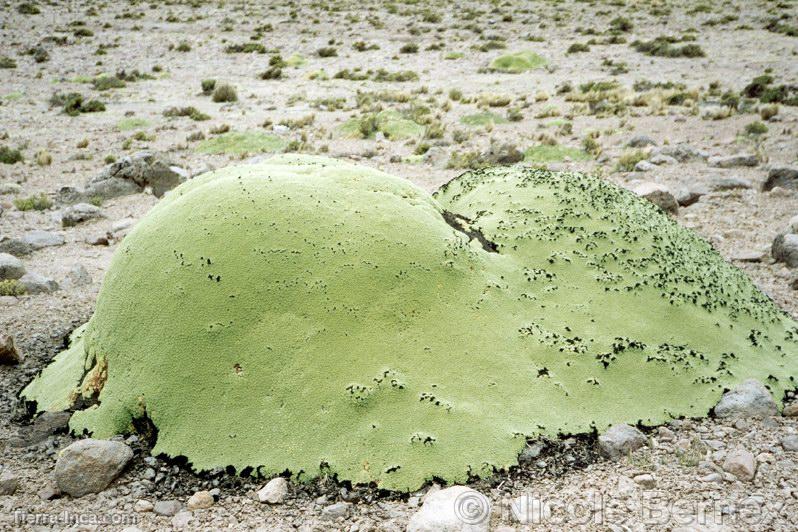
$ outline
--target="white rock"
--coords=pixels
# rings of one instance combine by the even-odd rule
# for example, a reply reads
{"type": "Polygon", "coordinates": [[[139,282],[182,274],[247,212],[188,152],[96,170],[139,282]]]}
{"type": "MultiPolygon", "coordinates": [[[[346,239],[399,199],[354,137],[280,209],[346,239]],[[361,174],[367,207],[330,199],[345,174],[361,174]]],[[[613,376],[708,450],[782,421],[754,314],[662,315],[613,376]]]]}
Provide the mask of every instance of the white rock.
{"type": "Polygon", "coordinates": [[[193,518],[192,513],[188,511],[180,511],[172,517],[171,523],[174,530],[181,530],[187,527],[193,518]]]}
{"type": "Polygon", "coordinates": [[[288,493],[288,483],[284,477],[277,477],[272,479],[256,493],[260,502],[265,502],[271,504],[278,504],[283,503],[288,493]]]}
{"type": "Polygon", "coordinates": [[[193,510],[210,508],[215,503],[213,496],[207,491],[202,490],[194,493],[187,501],[186,506],[189,510],[193,510]]]}
{"type": "Polygon", "coordinates": [[[777,406],[768,390],[759,382],[753,379],[748,379],[732,390],[723,395],[714,410],[716,416],[720,418],[766,418],[777,414],[777,406]]]}
{"type": "Polygon", "coordinates": [[[137,501],[134,505],[134,511],[141,513],[149,512],[153,511],[154,505],[150,501],[143,499],[137,501]]]}
{"type": "Polygon", "coordinates": [[[427,496],[421,509],[412,516],[407,527],[407,532],[487,532],[489,528],[490,514],[491,510],[489,500],[482,494],[470,488],[463,486],[454,486],[432,493],[427,496]]]}

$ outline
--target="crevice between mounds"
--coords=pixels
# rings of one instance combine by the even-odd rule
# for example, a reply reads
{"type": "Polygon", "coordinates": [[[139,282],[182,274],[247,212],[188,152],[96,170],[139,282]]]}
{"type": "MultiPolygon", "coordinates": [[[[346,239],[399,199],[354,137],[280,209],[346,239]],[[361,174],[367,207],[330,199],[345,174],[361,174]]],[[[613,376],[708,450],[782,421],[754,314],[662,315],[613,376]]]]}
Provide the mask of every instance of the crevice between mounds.
{"type": "Polygon", "coordinates": [[[445,222],[455,230],[464,234],[470,239],[468,241],[477,240],[483,249],[488,252],[498,253],[498,245],[486,238],[480,230],[472,227],[473,221],[461,215],[442,209],[441,213],[445,222]]]}

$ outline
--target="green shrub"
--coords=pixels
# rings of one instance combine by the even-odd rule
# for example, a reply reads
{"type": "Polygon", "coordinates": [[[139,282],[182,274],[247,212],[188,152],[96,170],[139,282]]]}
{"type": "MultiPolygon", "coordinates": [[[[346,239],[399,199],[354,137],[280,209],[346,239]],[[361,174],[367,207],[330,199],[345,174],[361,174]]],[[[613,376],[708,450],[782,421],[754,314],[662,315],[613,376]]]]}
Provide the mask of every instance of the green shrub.
{"type": "Polygon", "coordinates": [[[210,116],[200,111],[192,106],[188,106],[184,107],[171,107],[165,110],[162,114],[166,117],[188,117],[195,121],[204,121],[210,119],[210,116]]]}
{"type": "Polygon", "coordinates": [[[51,199],[43,193],[30,196],[26,198],[17,198],[13,200],[13,202],[16,208],[21,211],[27,211],[34,210],[41,211],[49,209],[53,204],[51,199]]]}
{"type": "Polygon", "coordinates": [[[216,87],[216,79],[206,79],[201,81],[201,87],[203,95],[211,95],[216,87]]]}
{"type": "Polygon", "coordinates": [[[705,57],[706,54],[700,46],[696,44],[688,44],[681,46],[675,46],[674,43],[679,42],[677,39],[666,37],[658,37],[650,41],[634,41],[631,46],[639,52],[652,56],[668,57],[672,58],[683,57],[690,58],[705,57]]]}
{"type": "Polygon", "coordinates": [[[317,50],[317,55],[322,58],[337,57],[337,49],[333,47],[324,47],[317,50]]]}
{"type": "Polygon", "coordinates": [[[5,280],[0,280],[0,296],[20,296],[26,294],[27,290],[24,284],[18,280],[14,279],[7,279],[5,280]]]}
{"type": "Polygon", "coordinates": [[[214,90],[212,96],[212,101],[219,103],[224,102],[234,102],[238,100],[237,92],[235,88],[229,84],[225,83],[217,86],[214,90]]]}
{"type": "Polygon", "coordinates": [[[7,164],[14,164],[23,161],[23,156],[20,150],[10,148],[4,145],[0,145],[0,163],[7,164]]]}

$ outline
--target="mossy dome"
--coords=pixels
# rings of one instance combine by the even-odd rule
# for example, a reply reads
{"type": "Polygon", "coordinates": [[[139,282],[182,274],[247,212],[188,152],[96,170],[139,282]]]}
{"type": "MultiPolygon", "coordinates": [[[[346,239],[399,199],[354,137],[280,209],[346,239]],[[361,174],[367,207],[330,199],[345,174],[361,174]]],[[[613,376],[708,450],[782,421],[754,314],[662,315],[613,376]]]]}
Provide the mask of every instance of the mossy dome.
{"type": "Polygon", "coordinates": [[[186,457],[197,471],[228,466],[269,476],[290,471],[299,481],[325,474],[356,483],[374,483],[386,489],[412,490],[435,477],[456,483],[514,465],[528,437],[590,432],[618,422],[657,424],[679,416],[705,416],[725,390],[750,377],[764,382],[778,398],[793,387],[798,361],[798,327],[740,271],[726,262],[703,240],[670,220],[652,205],[596,177],[516,167],[469,172],[451,181],[432,196],[405,180],[371,169],[323,158],[291,155],[207,173],[175,189],[145,216],[119,246],[107,274],[92,319],[74,333],[71,345],[22,392],[42,410],[76,409],[70,427],[102,438],[131,431],[135,419],[147,416],[158,431],[154,453],[186,457]]]}

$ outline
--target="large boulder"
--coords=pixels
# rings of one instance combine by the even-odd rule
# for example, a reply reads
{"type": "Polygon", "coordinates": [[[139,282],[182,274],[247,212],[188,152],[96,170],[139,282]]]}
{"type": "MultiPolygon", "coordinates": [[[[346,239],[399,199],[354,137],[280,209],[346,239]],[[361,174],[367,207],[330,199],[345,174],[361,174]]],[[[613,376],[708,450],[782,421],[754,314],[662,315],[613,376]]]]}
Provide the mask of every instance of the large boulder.
{"type": "Polygon", "coordinates": [[[769,417],[777,414],[778,408],[769,391],[757,380],[749,379],[724,394],[714,409],[715,415],[720,418],[744,419],[769,417]]]}

